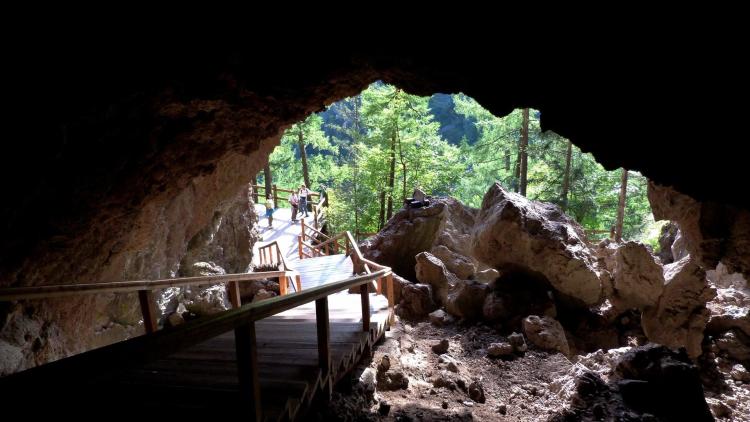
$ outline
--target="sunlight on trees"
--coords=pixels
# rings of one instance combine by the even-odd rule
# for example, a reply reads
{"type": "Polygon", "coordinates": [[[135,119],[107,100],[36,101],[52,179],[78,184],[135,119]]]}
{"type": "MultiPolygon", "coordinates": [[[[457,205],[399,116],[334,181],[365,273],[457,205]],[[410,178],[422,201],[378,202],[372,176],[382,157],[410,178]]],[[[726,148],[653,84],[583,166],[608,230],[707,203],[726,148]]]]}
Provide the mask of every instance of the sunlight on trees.
{"type": "MultiPolygon", "coordinates": [[[[622,170],[607,171],[589,154],[583,153],[566,139],[552,132],[542,132],[540,128],[540,112],[533,109],[518,109],[503,117],[496,117],[471,98],[462,94],[421,97],[408,94],[393,86],[377,81],[359,95],[341,100],[289,128],[270,158],[273,181],[280,187],[297,187],[307,179],[312,190],[326,190],[330,198],[329,221],[333,231],[376,232],[418,187],[431,195],[450,195],[473,207],[480,207],[484,192],[497,180],[507,189],[525,193],[531,199],[556,203],[588,230],[605,232],[591,236],[592,239],[607,237],[616,222],[622,170]],[[524,127],[529,128],[525,138],[524,127]]],[[[647,180],[637,172],[629,171],[622,237],[655,244],[659,225],[654,222],[646,195],[647,180]]]]}

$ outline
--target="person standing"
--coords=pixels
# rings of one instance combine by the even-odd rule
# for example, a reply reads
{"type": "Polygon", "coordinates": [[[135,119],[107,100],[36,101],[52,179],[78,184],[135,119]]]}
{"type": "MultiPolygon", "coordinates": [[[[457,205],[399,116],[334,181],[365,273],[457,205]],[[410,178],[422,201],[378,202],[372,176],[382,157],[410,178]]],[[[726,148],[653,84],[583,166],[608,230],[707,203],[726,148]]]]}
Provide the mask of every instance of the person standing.
{"type": "Polygon", "coordinates": [[[310,196],[310,192],[303,183],[299,190],[299,205],[300,209],[304,214],[303,218],[308,216],[307,204],[310,196]]]}
{"type": "Polygon", "coordinates": [[[298,213],[299,202],[299,198],[296,192],[292,192],[290,195],[289,200],[292,210],[292,212],[291,216],[292,222],[296,222],[297,213],[298,213]]]}
{"type": "Polygon", "coordinates": [[[266,211],[266,216],[268,219],[268,228],[272,227],[272,217],[274,210],[273,205],[273,200],[271,195],[268,195],[265,203],[266,211]]]}

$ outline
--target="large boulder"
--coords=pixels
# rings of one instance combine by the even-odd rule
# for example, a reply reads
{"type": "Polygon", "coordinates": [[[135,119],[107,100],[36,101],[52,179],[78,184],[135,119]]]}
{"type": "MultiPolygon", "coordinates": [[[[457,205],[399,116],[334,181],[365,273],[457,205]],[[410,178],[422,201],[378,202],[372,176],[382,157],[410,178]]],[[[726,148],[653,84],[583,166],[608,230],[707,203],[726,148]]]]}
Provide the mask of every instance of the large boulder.
{"type": "Polygon", "coordinates": [[[649,340],[671,347],[685,347],[690,357],[695,358],[701,354],[701,343],[703,339],[705,327],[709,319],[709,312],[705,304],[715,297],[715,290],[707,284],[705,272],[691,257],[687,256],[679,261],[666,265],[664,275],[665,281],[664,290],[656,307],[645,309],[642,314],[642,325],[645,333],[649,340]]]}
{"type": "Polygon", "coordinates": [[[427,284],[411,284],[403,285],[402,297],[396,309],[397,314],[403,318],[412,319],[419,319],[426,316],[431,312],[438,308],[433,299],[433,295],[431,286],[427,284]]]}
{"type": "Polygon", "coordinates": [[[447,312],[462,318],[476,319],[482,315],[482,308],[489,289],[488,285],[474,280],[462,280],[448,270],[443,262],[427,251],[416,255],[416,273],[418,281],[432,286],[435,301],[444,306],[447,312]]]}
{"type": "MultiPolygon", "coordinates": [[[[389,266],[397,273],[409,280],[415,280],[415,256],[422,252],[436,250],[438,254],[447,256],[470,250],[471,231],[477,211],[462,204],[456,199],[445,197],[432,198],[429,206],[415,209],[402,209],[391,218],[379,233],[362,242],[359,246],[365,257],[381,264],[389,266]],[[442,245],[448,250],[437,248],[442,245]]],[[[459,263],[457,259],[445,259],[451,263],[459,263]]],[[[453,268],[457,271],[463,272],[457,268],[453,268]]]]}
{"type": "Polygon", "coordinates": [[[750,211],[714,202],[700,202],[669,187],[661,186],[649,181],[648,196],[655,220],[671,220],[676,222],[680,229],[680,237],[684,237],[688,252],[705,268],[714,268],[722,261],[731,272],[741,272],[746,276],[750,275],[750,211]]]}
{"type": "Polygon", "coordinates": [[[521,195],[504,190],[499,183],[495,183],[485,194],[473,233],[471,244],[473,256],[486,265],[500,269],[520,267],[527,271],[543,275],[558,292],[575,303],[583,305],[595,305],[602,299],[602,286],[600,280],[600,271],[596,256],[588,247],[580,226],[556,205],[529,200],[521,195]]]}
{"type": "Polygon", "coordinates": [[[430,252],[444,263],[447,269],[455,274],[459,279],[468,279],[473,277],[476,272],[476,267],[470,258],[467,257],[450,250],[449,248],[444,245],[436,245],[430,252]]]}
{"type": "Polygon", "coordinates": [[[697,367],[693,365],[684,353],[676,353],[661,345],[650,344],[629,350],[619,358],[614,372],[619,392],[628,406],[641,412],[647,412],[669,421],[709,421],[713,420],[705,398],[697,367]]]}
{"type": "Polygon", "coordinates": [[[664,283],[663,269],[652,254],[643,244],[635,242],[627,242],[619,247],[614,254],[614,267],[612,273],[613,284],[612,301],[614,306],[621,312],[633,308],[642,310],[656,306],[663,289],[664,283]]]}

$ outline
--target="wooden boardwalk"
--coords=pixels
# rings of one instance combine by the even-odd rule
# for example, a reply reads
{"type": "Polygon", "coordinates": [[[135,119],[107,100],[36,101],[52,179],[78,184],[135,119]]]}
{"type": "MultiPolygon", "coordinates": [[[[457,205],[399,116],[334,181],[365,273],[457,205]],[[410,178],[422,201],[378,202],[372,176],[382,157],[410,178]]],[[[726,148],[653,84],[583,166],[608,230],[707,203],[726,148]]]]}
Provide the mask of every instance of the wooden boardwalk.
{"type": "MultiPolygon", "coordinates": [[[[303,415],[316,397],[324,399],[330,396],[333,386],[368,353],[387,328],[388,306],[384,296],[370,295],[371,324],[369,332],[362,332],[360,296],[343,292],[329,297],[331,365],[326,373],[319,366],[314,303],[305,305],[256,322],[257,353],[263,420],[293,420],[303,415]]],[[[245,403],[240,399],[234,333],[230,332],[141,367],[117,374],[94,384],[108,395],[128,397],[128,403],[149,414],[190,415],[194,412],[208,412],[218,403],[238,407],[231,412],[240,412],[245,403]]]]}

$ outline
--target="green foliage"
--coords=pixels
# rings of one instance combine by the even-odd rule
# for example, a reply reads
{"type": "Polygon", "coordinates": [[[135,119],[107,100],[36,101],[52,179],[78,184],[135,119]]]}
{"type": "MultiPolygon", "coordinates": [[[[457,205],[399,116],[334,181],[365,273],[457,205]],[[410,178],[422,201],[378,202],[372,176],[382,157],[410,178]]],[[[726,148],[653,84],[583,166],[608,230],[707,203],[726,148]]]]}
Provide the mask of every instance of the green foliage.
{"type": "MultiPolygon", "coordinates": [[[[381,210],[380,193],[393,200],[394,213],[416,187],[434,195],[450,195],[473,207],[479,207],[486,190],[497,180],[510,191],[517,187],[516,169],[522,124],[522,111],[518,109],[503,117],[496,117],[472,99],[464,95],[421,97],[408,94],[393,86],[377,81],[359,95],[339,101],[320,114],[315,114],[288,129],[270,159],[275,183],[281,187],[298,186],[303,181],[298,139],[302,135],[306,148],[313,190],[327,189],[330,202],[328,214],[331,231],[374,232],[378,229],[381,210]],[[393,171],[393,188],[389,186],[391,159],[395,159],[393,171]]],[[[607,171],[590,156],[572,147],[570,182],[566,212],[589,230],[609,231],[616,221],[621,170],[607,171]]],[[[562,190],[568,141],[553,132],[541,132],[539,111],[529,110],[528,164],[528,198],[564,205],[562,190]]],[[[646,178],[635,172],[630,172],[623,234],[624,238],[654,242],[653,231],[655,227],[646,195],[646,178]]],[[[607,237],[606,233],[591,238],[607,237]]]]}

